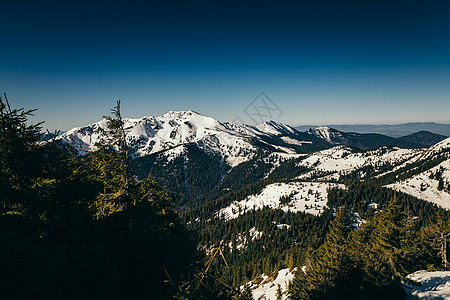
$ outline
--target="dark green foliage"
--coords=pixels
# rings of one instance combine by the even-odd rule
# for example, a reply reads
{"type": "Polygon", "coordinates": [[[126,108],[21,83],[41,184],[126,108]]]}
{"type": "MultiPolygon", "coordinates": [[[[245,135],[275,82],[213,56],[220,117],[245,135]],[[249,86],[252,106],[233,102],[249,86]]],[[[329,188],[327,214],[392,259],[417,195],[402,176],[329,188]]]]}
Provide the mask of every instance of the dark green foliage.
{"type": "Polygon", "coordinates": [[[310,254],[306,264],[306,275],[301,271],[297,272],[296,277],[290,288],[293,299],[381,299],[403,299],[405,293],[402,286],[402,281],[407,281],[406,275],[418,269],[425,268],[426,257],[424,255],[418,233],[419,229],[401,208],[400,204],[395,198],[384,210],[376,215],[359,229],[351,229],[349,222],[349,215],[347,209],[340,209],[331,225],[324,242],[317,252],[310,254]]]}
{"type": "Polygon", "coordinates": [[[403,210],[410,214],[418,217],[417,222],[422,223],[436,212],[436,208],[433,204],[402,193],[397,193],[391,189],[382,186],[369,181],[367,182],[349,182],[346,189],[333,188],[328,191],[328,206],[337,208],[338,207],[344,206],[348,208],[362,216],[372,216],[375,210],[373,204],[377,205],[378,209],[381,209],[387,205],[389,199],[396,197],[400,204],[403,210]],[[368,206],[372,203],[372,207],[368,206]]]}
{"type": "Polygon", "coordinates": [[[357,260],[352,256],[350,246],[348,241],[350,233],[350,228],[351,222],[350,215],[345,209],[341,209],[337,212],[335,220],[331,223],[329,231],[326,236],[324,244],[314,253],[312,253],[306,264],[306,274],[301,270],[297,271],[296,278],[290,288],[290,292],[294,299],[356,299],[361,279],[361,273],[359,269],[357,260]]]}
{"type": "Polygon", "coordinates": [[[331,215],[326,211],[320,218],[304,213],[286,213],[280,210],[264,209],[247,213],[237,218],[226,222],[216,218],[199,218],[183,214],[184,218],[189,218],[191,228],[199,233],[199,238],[203,243],[204,247],[209,248],[221,244],[226,259],[230,267],[226,268],[222,265],[218,265],[224,278],[232,278],[231,285],[236,287],[258,277],[261,273],[269,274],[287,267],[292,268],[304,262],[306,248],[319,246],[324,235],[331,215]],[[291,227],[277,227],[276,224],[285,224],[291,227]],[[255,235],[258,231],[261,235],[255,235]]]}
{"type": "Polygon", "coordinates": [[[412,220],[408,218],[405,212],[401,210],[401,206],[395,198],[382,213],[377,214],[377,215],[369,226],[363,226],[362,231],[367,230],[367,233],[360,233],[364,238],[358,240],[358,242],[367,244],[362,253],[364,276],[364,289],[369,297],[373,298],[373,295],[382,295],[386,298],[395,299],[401,299],[405,294],[401,282],[406,280],[405,276],[420,267],[420,256],[417,245],[418,234],[412,223],[412,220]]]}
{"type": "Polygon", "coordinates": [[[432,216],[421,230],[421,238],[423,242],[424,246],[424,253],[429,255],[429,261],[432,268],[447,270],[449,269],[450,265],[447,258],[448,247],[447,247],[450,237],[450,217],[448,213],[443,209],[439,209],[437,213],[432,216]]]}
{"type": "Polygon", "coordinates": [[[150,172],[166,189],[169,193],[177,198],[184,199],[183,203],[189,204],[214,188],[219,182],[221,178],[221,174],[226,172],[219,156],[212,154],[208,155],[195,145],[191,144],[180,146],[186,150],[178,157],[168,161],[163,152],[137,158],[131,161],[131,168],[136,173],[139,178],[146,178],[150,172]]]}
{"type": "Polygon", "coordinates": [[[9,299],[82,299],[139,298],[150,295],[156,299],[168,299],[177,293],[177,288],[165,283],[169,273],[174,283],[181,283],[192,271],[193,262],[198,258],[196,243],[191,232],[187,231],[173,209],[170,198],[151,177],[139,181],[133,180],[128,168],[129,158],[121,126],[120,107],[115,109],[116,117],[110,119],[110,139],[103,144],[98,152],[83,158],[76,157],[71,150],[56,143],[38,143],[41,137],[39,125],[26,125],[30,112],[11,110],[5,101],[0,98],[0,158],[1,162],[0,183],[0,287],[2,297],[9,299]]]}

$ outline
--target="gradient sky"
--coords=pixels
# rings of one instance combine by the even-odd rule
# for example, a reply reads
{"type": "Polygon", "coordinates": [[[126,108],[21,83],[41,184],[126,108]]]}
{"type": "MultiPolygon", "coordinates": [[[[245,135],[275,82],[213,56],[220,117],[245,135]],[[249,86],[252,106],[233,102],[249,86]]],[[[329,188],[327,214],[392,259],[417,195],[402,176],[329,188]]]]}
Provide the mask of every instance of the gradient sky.
{"type": "Polygon", "coordinates": [[[282,110],[283,114],[273,119],[293,125],[311,124],[401,123],[419,121],[450,123],[450,1],[247,1],[224,1],[220,0],[198,1],[43,1],[0,0],[0,92],[6,92],[13,107],[38,108],[34,121],[45,120],[44,128],[65,130],[97,121],[107,114],[117,99],[122,99],[124,116],[137,118],[146,115],[158,115],[169,110],[194,110],[222,121],[231,121],[237,117],[249,122],[243,110],[263,90],[282,110]]]}

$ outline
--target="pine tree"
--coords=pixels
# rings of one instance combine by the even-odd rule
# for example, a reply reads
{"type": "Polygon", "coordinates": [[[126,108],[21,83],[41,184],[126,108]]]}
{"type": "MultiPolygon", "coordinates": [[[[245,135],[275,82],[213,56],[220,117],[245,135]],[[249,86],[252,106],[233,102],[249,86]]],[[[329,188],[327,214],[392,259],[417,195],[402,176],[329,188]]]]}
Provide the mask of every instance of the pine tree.
{"type": "Polygon", "coordinates": [[[282,285],[278,284],[276,297],[278,297],[275,299],[280,300],[282,300],[283,292],[282,294],[281,286],[282,285]]]}
{"type": "Polygon", "coordinates": [[[418,255],[415,243],[416,238],[412,229],[413,225],[407,215],[402,209],[398,201],[395,196],[390,202],[387,208],[376,216],[372,229],[368,237],[368,242],[362,256],[364,261],[364,289],[371,295],[382,295],[387,298],[394,297],[404,297],[404,291],[401,285],[401,281],[408,280],[404,277],[414,270],[418,255]]]}
{"type": "Polygon", "coordinates": [[[113,116],[105,116],[107,123],[107,127],[102,130],[104,136],[100,141],[95,144],[98,150],[91,154],[91,163],[96,179],[103,183],[103,192],[99,194],[97,200],[93,203],[93,207],[97,212],[97,218],[101,218],[125,209],[127,205],[135,204],[137,199],[135,193],[137,186],[131,175],[130,168],[130,150],[127,144],[126,138],[127,134],[124,128],[124,121],[121,114],[120,99],[112,110],[113,116]]]}
{"type": "Polygon", "coordinates": [[[38,143],[42,136],[40,132],[42,122],[35,125],[29,125],[27,121],[29,117],[33,115],[34,110],[12,109],[5,95],[0,98],[0,165],[1,169],[0,176],[0,199],[2,214],[16,214],[31,213],[30,209],[34,201],[26,192],[31,190],[35,183],[40,184],[48,184],[52,183],[41,178],[41,169],[42,154],[38,143]]]}
{"type": "Polygon", "coordinates": [[[435,251],[440,259],[442,267],[445,269],[449,269],[449,264],[447,256],[447,247],[448,241],[450,237],[450,223],[448,219],[441,208],[436,215],[436,217],[430,221],[428,225],[424,227],[422,233],[426,243],[435,251]]]}
{"type": "Polygon", "coordinates": [[[351,221],[349,213],[345,208],[341,208],[336,214],[336,217],[331,224],[324,243],[310,259],[310,263],[306,265],[306,275],[301,271],[297,272],[296,277],[289,289],[293,299],[319,299],[323,298],[336,299],[352,298],[359,286],[358,275],[358,270],[355,266],[355,263],[349,253],[349,239],[351,221]]]}

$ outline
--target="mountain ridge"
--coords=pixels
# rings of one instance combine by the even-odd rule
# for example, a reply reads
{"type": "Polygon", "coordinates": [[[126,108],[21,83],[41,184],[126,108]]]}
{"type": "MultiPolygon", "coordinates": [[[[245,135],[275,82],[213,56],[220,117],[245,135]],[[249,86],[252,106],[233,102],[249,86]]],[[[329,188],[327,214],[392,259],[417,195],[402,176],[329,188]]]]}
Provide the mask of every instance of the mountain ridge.
{"type": "MultiPolygon", "coordinates": [[[[442,135],[446,136],[450,136],[450,124],[443,123],[429,122],[408,122],[410,123],[390,124],[382,124],[378,125],[374,124],[334,124],[320,125],[323,126],[330,127],[342,131],[346,132],[369,133],[377,133],[386,135],[397,138],[411,134],[421,131],[428,131],[433,133],[442,135]]],[[[316,125],[301,125],[297,126],[293,126],[300,131],[305,131],[311,128],[320,127],[316,125]]]]}
{"type": "MultiPolygon", "coordinates": [[[[273,147],[279,151],[289,153],[308,153],[329,148],[336,145],[345,145],[359,148],[363,150],[372,149],[384,146],[397,146],[407,148],[419,148],[427,145],[404,139],[399,139],[377,134],[366,134],[343,132],[333,128],[325,127],[310,128],[308,131],[302,132],[289,125],[274,121],[267,121],[256,126],[244,124],[240,125],[229,122],[221,122],[213,118],[201,114],[192,110],[185,111],[169,111],[157,117],[151,116],[146,116],[137,119],[129,118],[124,119],[128,142],[133,149],[132,153],[134,157],[144,156],[173,148],[179,145],[193,143],[199,145],[205,152],[218,152],[229,164],[234,166],[244,161],[248,160],[245,156],[258,150],[254,145],[255,140],[273,147]]],[[[76,127],[60,135],[58,139],[66,143],[73,144],[76,150],[83,154],[96,149],[95,144],[101,140],[102,134],[106,127],[107,121],[105,119],[82,127],[76,127]]]]}

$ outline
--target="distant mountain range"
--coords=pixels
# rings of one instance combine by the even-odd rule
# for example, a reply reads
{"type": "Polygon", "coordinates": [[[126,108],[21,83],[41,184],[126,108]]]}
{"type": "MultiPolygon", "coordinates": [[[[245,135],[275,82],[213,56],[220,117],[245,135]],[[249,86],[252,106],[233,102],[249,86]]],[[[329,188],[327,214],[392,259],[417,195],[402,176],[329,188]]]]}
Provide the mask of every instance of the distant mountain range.
{"type": "MultiPolygon", "coordinates": [[[[417,122],[413,123],[409,123],[389,125],[353,125],[345,124],[325,125],[326,127],[330,127],[340,131],[348,132],[367,133],[376,133],[386,135],[393,137],[400,137],[415,133],[422,131],[426,131],[442,135],[448,137],[450,136],[450,124],[445,124],[430,122],[417,122]]],[[[311,125],[304,125],[295,127],[298,131],[305,131],[311,128],[318,127],[311,125]]]]}
{"type": "Polygon", "coordinates": [[[365,133],[344,132],[328,127],[318,127],[309,129],[308,132],[322,138],[330,143],[334,145],[344,145],[366,150],[378,148],[384,146],[395,146],[405,148],[419,148],[428,147],[427,143],[431,140],[438,139],[434,144],[446,138],[445,136],[441,139],[431,133],[424,133],[421,135],[411,135],[410,137],[396,138],[380,134],[372,133],[365,133]],[[422,140],[427,142],[423,144],[422,140]]]}

